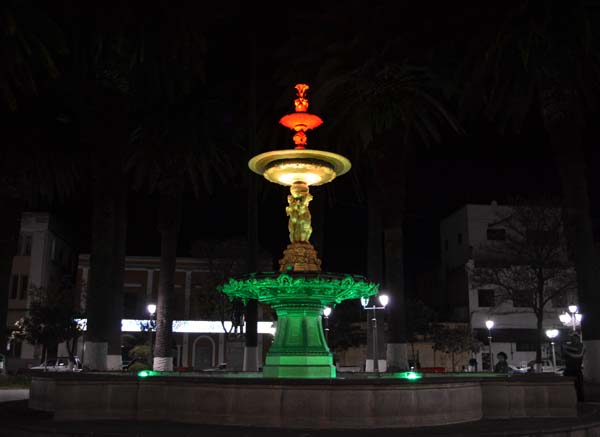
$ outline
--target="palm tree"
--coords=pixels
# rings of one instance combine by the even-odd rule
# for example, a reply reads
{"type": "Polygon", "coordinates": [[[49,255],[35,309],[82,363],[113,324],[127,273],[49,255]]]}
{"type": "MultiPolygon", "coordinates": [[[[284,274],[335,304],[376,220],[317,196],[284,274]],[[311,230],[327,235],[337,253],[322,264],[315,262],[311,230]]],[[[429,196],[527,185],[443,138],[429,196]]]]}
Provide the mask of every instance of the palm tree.
{"type": "Polygon", "coordinates": [[[88,330],[86,336],[86,366],[97,369],[120,368],[121,348],[122,289],[123,285],[126,233],[128,177],[125,172],[125,164],[130,154],[132,133],[138,128],[148,108],[153,108],[159,102],[170,102],[182,95],[188,94],[192,84],[203,75],[204,46],[195,19],[202,7],[190,5],[180,8],[170,8],[166,5],[153,4],[141,10],[133,3],[120,3],[118,13],[108,13],[102,5],[94,8],[66,0],[55,13],[69,37],[70,53],[64,62],[65,78],[63,89],[79,128],[80,138],[88,153],[87,167],[90,175],[94,203],[93,214],[92,248],[87,308],[88,316],[88,330]]]}
{"type": "Polygon", "coordinates": [[[85,187],[91,195],[93,205],[90,268],[90,274],[85,308],[88,320],[85,341],[84,366],[99,370],[121,370],[121,322],[123,310],[122,297],[126,243],[127,203],[128,182],[124,170],[124,156],[129,146],[131,126],[131,69],[129,61],[134,55],[127,29],[115,23],[114,18],[81,9],[77,4],[70,4],[56,15],[66,34],[70,49],[69,54],[61,63],[64,73],[56,91],[62,95],[73,123],[77,128],[80,144],[86,155],[86,160],[80,163],[89,176],[85,187]]]}
{"type": "Polygon", "coordinates": [[[168,106],[159,112],[148,114],[134,136],[135,148],[128,162],[128,167],[132,173],[137,188],[146,187],[150,193],[157,192],[159,197],[159,212],[158,227],[161,237],[161,257],[156,319],[156,337],[153,366],[155,370],[168,371],[173,369],[172,342],[173,300],[178,237],[180,225],[183,198],[186,181],[190,183],[196,197],[204,196],[212,190],[212,185],[215,175],[222,180],[227,179],[233,170],[224,153],[224,144],[231,143],[220,137],[226,130],[220,127],[219,108],[215,101],[208,100],[192,95],[189,102],[168,106]]]}
{"type": "MultiPolygon", "coordinates": [[[[593,356],[600,347],[600,300],[597,293],[600,288],[600,266],[594,243],[586,169],[585,149],[582,134],[589,109],[595,107],[598,96],[598,76],[600,64],[593,29],[599,18],[597,9],[583,1],[566,3],[554,1],[523,1],[508,12],[499,29],[488,38],[478,38],[484,43],[474,53],[472,66],[467,66],[468,78],[463,95],[475,97],[464,106],[472,111],[474,100],[485,116],[496,121],[501,128],[520,129],[527,114],[535,110],[543,122],[551,152],[555,159],[563,189],[563,208],[577,273],[578,291],[581,307],[586,316],[583,323],[589,356],[593,356]]],[[[584,366],[590,377],[600,379],[600,371],[592,364],[584,366]]]]}
{"type": "MultiPolygon", "coordinates": [[[[385,265],[385,288],[393,295],[390,303],[391,325],[388,349],[391,367],[406,367],[406,328],[403,259],[403,225],[407,172],[413,165],[417,145],[439,142],[444,134],[462,131],[444,104],[441,91],[431,71],[411,63],[402,36],[398,33],[382,34],[381,16],[386,14],[385,7],[364,9],[364,5],[351,3],[344,11],[334,10],[324,20],[332,20],[336,25],[351,26],[353,22],[343,14],[361,14],[361,27],[348,29],[353,38],[347,39],[347,32],[340,32],[327,41],[320,40],[312,42],[320,48],[310,46],[302,40],[308,37],[303,33],[289,45],[299,45],[293,53],[306,52],[307,56],[291,60],[293,71],[286,76],[299,77],[299,70],[315,85],[312,104],[328,117],[321,130],[321,143],[336,145],[341,153],[348,155],[355,165],[352,175],[360,197],[368,196],[369,217],[376,222],[369,225],[369,274],[378,280],[384,269],[376,264],[378,257],[385,265]],[[306,65],[312,66],[313,71],[307,70],[306,65]]],[[[340,29],[320,22],[320,27],[340,29]]]]}
{"type": "Polygon", "coordinates": [[[6,0],[0,7],[0,21],[3,31],[0,37],[0,51],[3,61],[0,67],[0,101],[3,108],[15,112],[27,99],[38,95],[47,79],[56,79],[59,75],[59,69],[57,65],[57,57],[65,54],[67,50],[62,32],[55,22],[39,7],[33,6],[30,1],[6,0]]]}
{"type": "Polygon", "coordinates": [[[3,145],[0,151],[0,204],[2,208],[2,224],[0,228],[0,353],[5,353],[8,300],[8,287],[12,266],[12,258],[16,253],[20,230],[21,212],[27,207],[43,199],[45,203],[52,203],[56,198],[60,200],[74,192],[77,173],[74,163],[78,152],[63,140],[52,141],[50,132],[61,123],[56,108],[49,104],[44,96],[50,83],[59,76],[56,59],[67,51],[59,28],[43,11],[27,2],[7,1],[0,8],[0,18],[3,30],[0,40],[0,50],[3,54],[3,61],[0,67],[0,102],[4,124],[2,131],[3,145]],[[73,160],[64,158],[69,155],[73,160]]]}

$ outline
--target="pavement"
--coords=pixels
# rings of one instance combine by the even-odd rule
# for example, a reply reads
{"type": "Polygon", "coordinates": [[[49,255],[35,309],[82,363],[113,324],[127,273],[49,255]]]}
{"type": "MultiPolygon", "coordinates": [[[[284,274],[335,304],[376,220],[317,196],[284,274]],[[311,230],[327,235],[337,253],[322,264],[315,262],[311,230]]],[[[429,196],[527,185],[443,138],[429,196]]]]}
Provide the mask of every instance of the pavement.
{"type": "Polygon", "coordinates": [[[26,400],[29,399],[29,389],[10,389],[0,388],[0,403],[12,401],[26,400]]]}
{"type": "Polygon", "coordinates": [[[281,436],[292,437],[389,437],[404,436],[408,437],[443,436],[509,436],[578,435],[596,435],[600,435],[600,403],[592,403],[580,404],[579,416],[575,418],[545,418],[498,420],[487,420],[453,425],[407,429],[318,430],[277,429],[242,427],[197,425],[166,422],[102,421],[83,421],[53,422],[51,413],[31,410],[27,408],[27,400],[7,402],[0,404],[0,436],[13,437],[47,436],[64,437],[92,436],[97,437],[119,437],[130,436],[157,437],[161,436],[184,437],[277,437],[281,436]]]}

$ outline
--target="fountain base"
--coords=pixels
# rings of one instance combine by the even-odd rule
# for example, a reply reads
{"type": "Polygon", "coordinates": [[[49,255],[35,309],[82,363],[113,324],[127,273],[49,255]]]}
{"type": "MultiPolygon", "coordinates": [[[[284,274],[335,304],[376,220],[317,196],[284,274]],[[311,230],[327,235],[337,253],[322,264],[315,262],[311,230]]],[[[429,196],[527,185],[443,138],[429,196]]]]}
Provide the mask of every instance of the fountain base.
{"type": "Polygon", "coordinates": [[[269,378],[336,378],[336,369],[333,363],[331,354],[320,356],[277,356],[272,354],[266,357],[266,363],[263,369],[263,377],[269,378]]]}
{"type": "MultiPolygon", "coordinates": [[[[336,373],[332,356],[326,341],[322,324],[322,314],[325,307],[349,299],[371,296],[377,292],[377,285],[367,282],[364,277],[305,271],[297,272],[253,274],[240,278],[231,278],[223,287],[223,292],[232,298],[255,299],[270,305],[277,313],[277,328],[274,341],[268,352],[263,370],[265,378],[336,378],[336,373]]],[[[294,243],[298,245],[307,246],[314,251],[309,243],[294,243]]]]}

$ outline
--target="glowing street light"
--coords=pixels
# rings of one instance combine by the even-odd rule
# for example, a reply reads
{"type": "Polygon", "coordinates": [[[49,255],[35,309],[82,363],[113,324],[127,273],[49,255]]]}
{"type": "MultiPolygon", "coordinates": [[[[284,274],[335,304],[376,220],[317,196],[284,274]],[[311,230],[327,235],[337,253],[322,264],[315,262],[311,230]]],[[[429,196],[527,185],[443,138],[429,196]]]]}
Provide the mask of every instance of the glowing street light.
{"type": "Polygon", "coordinates": [[[485,324],[488,330],[489,351],[490,356],[490,360],[491,366],[490,371],[493,372],[494,368],[494,362],[492,346],[492,338],[491,331],[495,324],[493,320],[486,320],[485,324]]]}
{"type": "Polygon", "coordinates": [[[550,340],[552,351],[553,366],[553,370],[555,373],[556,369],[555,344],[554,339],[559,335],[559,331],[556,329],[550,329],[546,330],[546,335],[550,340]]]}
{"type": "Polygon", "coordinates": [[[559,314],[559,319],[564,326],[568,326],[572,327],[573,332],[576,332],[578,325],[581,325],[582,318],[582,314],[579,313],[577,305],[568,305],[568,313],[566,312],[560,315],[559,314]]]}
{"type": "Polygon", "coordinates": [[[372,310],[373,312],[372,324],[373,328],[373,333],[372,337],[373,341],[373,371],[380,372],[379,363],[378,338],[377,323],[376,311],[385,309],[389,302],[389,295],[383,294],[377,296],[381,306],[374,304],[370,307],[368,306],[369,302],[369,297],[361,297],[361,304],[365,310],[372,310]]]}
{"type": "Polygon", "coordinates": [[[576,331],[577,315],[578,311],[578,307],[575,305],[569,305],[568,308],[569,312],[571,315],[573,331],[575,332],[576,331]]]}
{"type": "Polygon", "coordinates": [[[152,335],[153,328],[153,322],[157,307],[155,304],[152,303],[147,305],[147,310],[150,316],[150,321],[148,326],[149,336],[149,348],[150,354],[149,358],[150,362],[149,364],[153,367],[153,333],[152,335]]]}
{"type": "Polygon", "coordinates": [[[328,344],[329,324],[328,320],[330,315],[331,315],[332,309],[330,306],[324,308],[323,313],[324,318],[325,322],[324,330],[325,332],[326,343],[328,344]]]}

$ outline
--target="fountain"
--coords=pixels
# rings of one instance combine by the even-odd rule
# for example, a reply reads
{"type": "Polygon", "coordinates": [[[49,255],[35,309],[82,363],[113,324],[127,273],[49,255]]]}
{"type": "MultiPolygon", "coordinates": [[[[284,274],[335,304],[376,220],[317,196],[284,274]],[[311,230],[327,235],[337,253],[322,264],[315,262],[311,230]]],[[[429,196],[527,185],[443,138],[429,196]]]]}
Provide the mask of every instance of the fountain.
{"type": "Polygon", "coordinates": [[[322,125],[321,117],[308,113],[307,85],[299,83],[296,87],[295,112],[282,117],[279,123],[295,131],[295,149],[269,151],[253,157],[248,164],[251,170],[272,182],[290,187],[286,212],[289,217],[288,229],[290,242],[279,262],[279,272],[251,274],[242,278],[233,278],[222,286],[222,291],[231,298],[254,299],[270,305],[277,313],[278,325],[274,341],[267,355],[263,373],[263,377],[294,378],[336,378],[336,372],[330,351],[325,340],[321,323],[321,316],[325,307],[337,304],[345,300],[371,296],[377,293],[378,286],[358,276],[325,273],[321,271],[321,262],[314,247],[309,241],[312,231],[309,203],[313,199],[308,187],[322,185],[348,172],[351,167],[349,160],[339,154],[306,148],[307,140],[306,131],[322,125]]]}
{"type": "Polygon", "coordinates": [[[209,375],[205,373],[145,372],[135,375],[96,372],[37,374],[32,377],[29,408],[52,412],[55,421],[110,420],[167,421],[200,424],[319,429],[328,428],[365,429],[431,426],[491,419],[537,417],[576,417],[577,400],[572,379],[546,375],[517,375],[486,373],[423,375],[408,372],[373,375],[337,375],[321,324],[323,308],[350,299],[372,296],[379,287],[359,276],[321,272],[321,262],[309,240],[312,231],[309,204],[312,198],[308,187],[327,183],[349,171],[351,162],[338,154],[306,148],[306,131],[322,124],[320,117],[308,113],[307,85],[297,85],[296,111],[283,117],[279,122],[295,131],[295,149],[266,152],[251,159],[248,167],[272,182],[291,187],[286,212],[289,217],[290,244],[285,249],[278,272],[258,273],[231,279],[221,287],[230,298],[256,299],[272,306],[278,314],[278,325],[274,342],[268,352],[262,374],[227,372],[209,375]]]}

